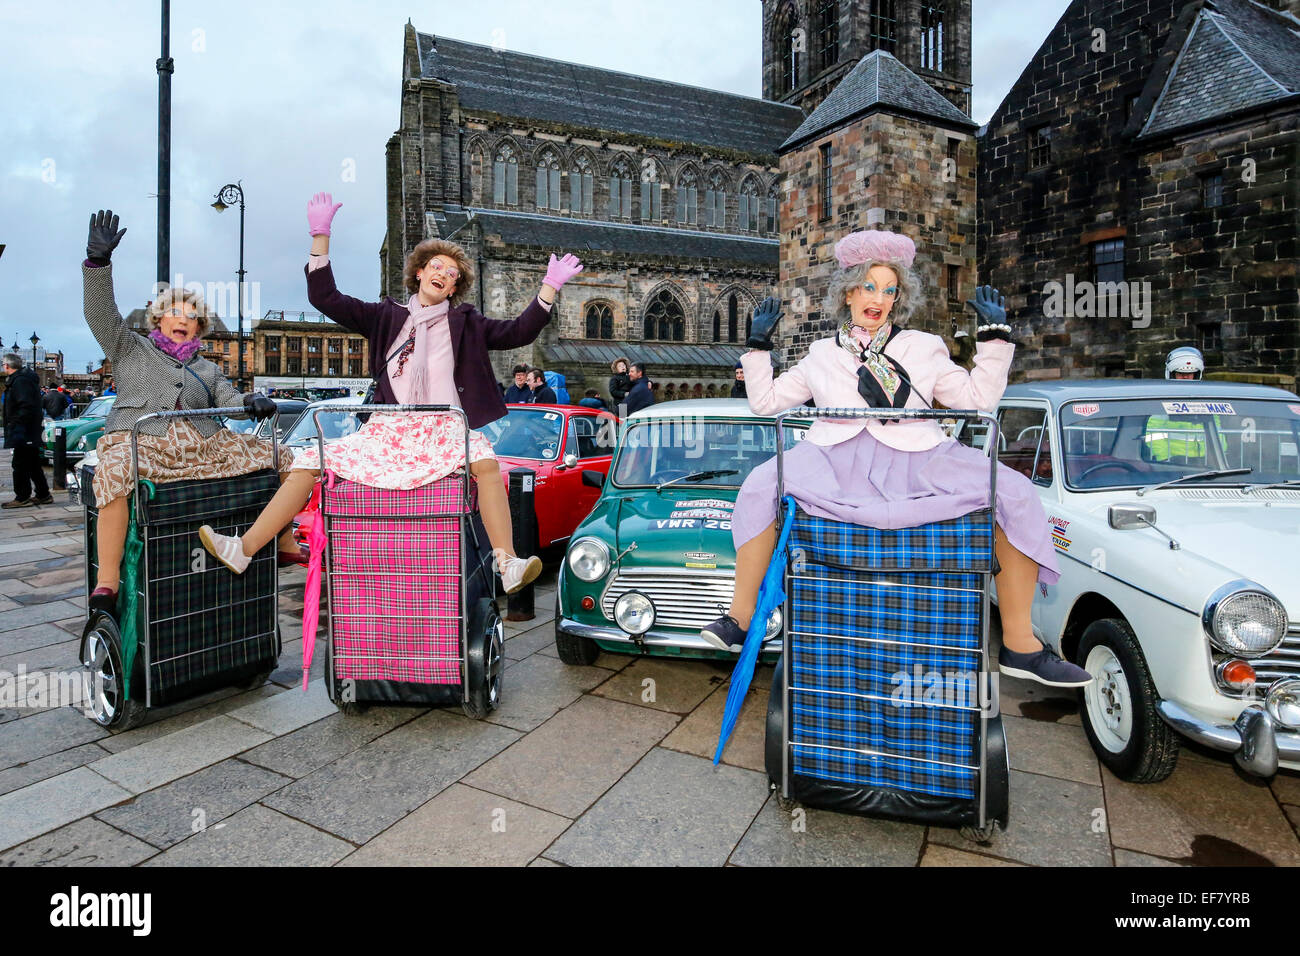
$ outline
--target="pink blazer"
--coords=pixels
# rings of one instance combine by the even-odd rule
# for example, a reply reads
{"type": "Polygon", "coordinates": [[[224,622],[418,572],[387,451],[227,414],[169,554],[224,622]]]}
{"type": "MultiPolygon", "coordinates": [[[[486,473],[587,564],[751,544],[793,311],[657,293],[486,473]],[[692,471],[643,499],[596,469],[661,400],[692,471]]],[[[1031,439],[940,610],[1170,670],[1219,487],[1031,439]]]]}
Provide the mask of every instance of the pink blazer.
{"type": "MultiPolygon", "coordinates": [[[[998,340],[977,344],[974,369],[970,372],[951,361],[947,345],[940,336],[915,330],[900,331],[884,350],[904,367],[913,385],[906,408],[925,408],[936,399],[949,408],[994,411],[1004,391],[1015,346],[998,340]]],[[[858,391],[857,360],[837,344],[834,336],[813,342],[806,358],[773,380],[770,353],[758,349],[742,355],[748,401],[755,414],[772,415],[802,404],[811,397],[819,408],[868,406],[858,391]]],[[[916,421],[885,424],[879,421],[838,422],[818,419],[809,429],[808,440],[824,446],[837,444],[855,436],[865,427],[879,442],[903,451],[924,451],[948,439],[937,421],[916,421]]]]}

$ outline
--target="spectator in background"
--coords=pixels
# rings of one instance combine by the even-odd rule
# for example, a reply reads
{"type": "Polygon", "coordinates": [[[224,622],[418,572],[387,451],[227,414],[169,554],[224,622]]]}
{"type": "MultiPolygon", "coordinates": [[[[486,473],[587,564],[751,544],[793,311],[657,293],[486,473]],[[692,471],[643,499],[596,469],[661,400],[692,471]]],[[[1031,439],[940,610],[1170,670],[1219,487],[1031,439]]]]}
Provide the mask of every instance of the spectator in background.
{"type": "Polygon", "coordinates": [[[54,503],[42,468],[38,443],[41,437],[42,415],[42,400],[37,372],[29,368],[24,368],[22,357],[12,353],[4,355],[3,362],[6,379],[6,388],[3,397],[3,447],[13,449],[12,463],[15,498],[1,505],[6,510],[54,503]]]}
{"type": "Polygon", "coordinates": [[[70,417],[70,411],[74,403],[71,395],[67,392],[63,386],[59,386],[57,390],[59,395],[63,401],[63,408],[60,414],[54,417],[61,419],[66,419],[70,417]]]}
{"type": "Polygon", "coordinates": [[[734,373],[735,381],[731,388],[730,397],[735,398],[747,398],[743,365],[737,360],[734,373]]]}
{"type": "Polygon", "coordinates": [[[600,398],[596,389],[592,388],[585,389],[585,397],[578,402],[579,405],[599,410],[608,410],[608,405],[600,398]]]}
{"type": "Polygon", "coordinates": [[[64,403],[61,395],[54,389],[46,387],[42,389],[41,406],[46,417],[53,419],[58,419],[63,411],[64,403]]]}
{"type": "Polygon", "coordinates": [[[527,383],[531,391],[531,396],[529,400],[533,403],[550,404],[557,404],[558,400],[555,391],[546,384],[544,369],[533,367],[527,371],[527,383]]]}
{"type": "Polygon", "coordinates": [[[632,385],[629,375],[629,362],[626,357],[620,356],[611,363],[611,370],[614,374],[609,378],[608,387],[612,402],[615,407],[623,403],[632,385]]]}
{"type": "Polygon", "coordinates": [[[115,385],[111,376],[106,381],[104,395],[116,395],[115,385]]]}
{"type": "Polygon", "coordinates": [[[636,362],[629,367],[628,375],[632,385],[626,397],[626,413],[631,414],[655,403],[655,399],[650,389],[650,383],[646,375],[646,367],[644,362],[636,362]]]}
{"type": "Polygon", "coordinates": [[[527,382],[528,365],[520,363],[515,365],[513,369],[513,384],[505,390],[504,400],[508,403],[526,403],[532,401],[532,393],[527,382]]]}

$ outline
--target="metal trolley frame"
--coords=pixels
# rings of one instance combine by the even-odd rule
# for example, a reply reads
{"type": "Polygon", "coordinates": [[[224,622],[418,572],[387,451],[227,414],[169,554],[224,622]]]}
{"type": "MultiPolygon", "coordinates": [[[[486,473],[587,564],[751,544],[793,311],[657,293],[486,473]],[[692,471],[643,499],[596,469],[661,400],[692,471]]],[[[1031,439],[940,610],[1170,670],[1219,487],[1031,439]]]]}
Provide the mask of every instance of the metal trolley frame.
{"type": "MultiPolygon", "coordinates": [[[[386,657],[390,660],[456,661],[460,673],[459,690],[452,684],[422,683],[398,680],[336,678],[335,664],[350,657],[338,653],[335,620],[358,615],[336,615],[336,587],[341,577],[360,576],[358,572],[338,569],[334,545],[335,535],[367,533],[356,529],[343,530],[334,526],[340,515],[330,514],[324,489],[317,519],[324,522],[328,598],[326,664],[326,684],[329,697],[346,713],[356,712],[365,703],[461,704],[468,716],[479,719],[499,706],[504,663],[503,652],[504,635],[495,605],[495,578],[488,568],[482,545],[487,539],[471,497],[470,432],[465,412],[456,406],[427,404],[357,405],[324,406],[312,410],[323,480],[326,474],[325,439],[319,422],[322,414],[378,414],[449,413],[459,418],[464,428],[464,462],[460,514],[371,514],[346,520],[399,520],[405,522],[443,522],[457,516],[455,542],[459,560],[458,605],[456,615],[434,615],[437,620],[457,620],[458,657],[440,656],[412,658],[386,657]],[[482,608],[484,598],[491,604],[490,610],[482,608]]],[[[405,580],[417,577],[429,578],[431,585],[454,575],[435,571],[416,575],[394,572],[367,572],[364,577],[389,576],[405,580]]]]}
{"type": "MultiPolygon", "coordinates": [[[[151,584],[158,569],[152,568],[152,547],[172,536],[156,537],[150,530],[158,523],[152,518],[139,473],[139,436],[142,423],[154,420],[168,421],[182,418],[246,416],[248,411],[241,406],[206,409],[188,409],[152,413],[142,416],[131,426],[131,464],[134,487],[131,504],[143,543],[138,574],[139,600],[137,609],[139,638],[137,664],[132,668],[144,678],[144,699],[142,708],[135,692],[127,700],[121,671],[122,651],[121,636],[115,614],[91,613],[81,639],[81,660],[88,674],[89,716],[103,725],[123,730],[139,722],[155,703],[154,665],[170,664],[184,658],[213,651],[215,647],[203,647],[163,660],[155,660],[154,626],[208,611],[200,609],[157,620],[150,600],[151,584]],[[116,696],[116,704],[110,708],[105,694],[111,690],[116,696]],[[104,664],[117,668],[106,678],[104,664]]],[[[268,595],[254,596],[241,603],[268,601],[268,619],[260,625],[266,631],[231,642],[240,643],[275,634],[276,652],[270,666],[251,671],[244,665],[228,673],[232,680],[224,680],[222,671],[196,679],[192,693],[168,694],[166,704],[227,684],[252,686],[268,676],[280,651],[278,581],[273,577],[268,595]]],[[[90,519],[94,492],[79,479],[79,488],[85,510],[83,538],[87,562],[85,589],[87,608],[94,584],[96,563],[90,519]]],[[[278,439],[273,426],[270,439],[272,470],[278,464],[278,439]]],[[[197,573],[210,571],[205,562],[197,573]]],[[[271,575],[277,574],[272,557],[271,575]]]]}
{"type": "MultiPolygon", "coordinates": [[[[936,409],[822,408],[799,407],[777,416],[778,436],[787,419],[876,420],[930,420],[953,419],[985,422],[989,429],[985,446],[990,462],[988,514],[990,558],[986,570],[979,572],[983,585],[980,599],[979,696],[977,706],[959,709],[979,710],[977,786],[974,801],[928,799],[862,785],[862,799],[835,799],[825,803],[830,809],[961,826],[966,837],[987,842],[998,823],[1006,828],[1009,773],[996,676],[996,663],[990,655],[990,583],[996,571],[996,559],[992,554],[996,506],[998,427],[995,417],[978,411],[936,409]]],[[[768,772],[783,802],[806,798],[794,792],[792,691],[813,689],[794,687],[793,650],[799,621],[795,611],[795,581],[800,578],[791,560],[786,561],[784,618],[787,629],[780,662],[779,694],[773,693],[768,716],[768,772]],[[779,762],[774,759],[774,744],[780,748],[779,762]]],[[[867,757],[911,760],[905,755],[799,742],[800,748],[850,750],[867,757]]],[[[777,477],[778,511],[784,496],[784,441],[777,440],[777,477]]],[[[864,643],[895,643],[878,638],[856,637],[864,643]]],[[[948,650],[945,645],[925,645],[948,650]]]]}

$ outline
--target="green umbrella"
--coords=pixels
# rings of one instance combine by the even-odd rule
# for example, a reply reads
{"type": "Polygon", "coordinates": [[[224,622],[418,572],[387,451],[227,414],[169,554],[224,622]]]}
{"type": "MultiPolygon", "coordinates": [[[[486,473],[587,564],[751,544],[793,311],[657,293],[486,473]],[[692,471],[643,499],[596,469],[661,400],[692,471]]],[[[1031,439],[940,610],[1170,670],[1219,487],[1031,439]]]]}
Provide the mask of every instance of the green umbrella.
{"type": "MultiPolygon", "coordinates": [[[[134,506],[130,507],[128,524],[123,555],[117,610],[122,645],[121,650],[123,674],[123,700],[131,700],[130,683],[139,641],[138,586],[140,559],[143,549],[143,543],[138,531],[134,506]]],[[[151,500],[157,490],[152,482],[145,480],[141,482],[151,500]]]]}

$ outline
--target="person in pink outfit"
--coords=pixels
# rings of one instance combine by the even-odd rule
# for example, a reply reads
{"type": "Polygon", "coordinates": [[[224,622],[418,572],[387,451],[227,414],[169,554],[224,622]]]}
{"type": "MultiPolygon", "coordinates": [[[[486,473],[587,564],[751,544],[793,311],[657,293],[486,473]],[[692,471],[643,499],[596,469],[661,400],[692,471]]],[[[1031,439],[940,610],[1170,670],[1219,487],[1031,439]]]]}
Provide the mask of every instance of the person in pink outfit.
{"type": "MultiPolygon", "coordinates": [[[[846,235],[834,248],[839,267],[830,284],[825,311],[840,323],[836,335],[813,342],[804,359],[774,380],[770,355],[772,330],[780,317],[779,302],[771,297],[758,306],[742,363],[748,401],[755,414],[772,415],[812,400],[819,407],[929,408],[936,399],[948,408],[993,410],[1003,394],[1014,351],[1001,297],[990,287],[981,287],[971,303],[980,317],[973,371],[952,363],[946,343],[939,336],[903,327],[919,300],[919,284],[912,270],[916,247],[910,237],[880,229],[846,235]]],[[[874,528],[900,529],[951,519],[987,506],[989,465],[984,453],[948,438],[935,420],[818,421],[785,459],[784,487],[810,514],[874,528]]],[[[1030,611],[1036,585],[1056,582],[1059,572],[1044,510],[1029,479],[998,464],[995,553],[1001,569],[995,578],[1003,631],[1000,671],[1058,687],[1084,686],[1091,675],[1047,650],[1031,632],[1030,611]]],[[[742,485],[731,524],[738,555],[734,599],[722,617],[703,628],[700,635],[720,650],[737,649],[743,642],[776,540],[776,461],[772,459],[755,469],[742,485]]]]}
{"type": "MultiPolygon", "coordinates": [[[[548,324],[557,292],[584,267],[574,255],[551,256],[539,293],[515,320],[499,321],[488,319],[461,298],[473,287],[475,270],[461,246],[438,238],[422,241],[408,256],[403,274],[409,301],[365,302],[338,292],[328,257],[332,219],[341,205],[322,192],[309,202],[308,219],[312,242],[306,271],[309,302],[323,314],[351,331],[366,335],[376,381],[375,404],[445,404],[463,409],[470,429],[469,470],[477,484],[480,513],[507,593],[520,589],[538,576],[542,564],[536,556],[523,560],[514,554],[509,506],[491,443],[478,429],[504,416],[507,411],[492,370],[488,350],[518,348],[532,343],[548,324]]],[[[465,435],[458,416],[434,413],[426,415],[373,415],[358,432],[326,446],[326,468],[343,478],[383,488],[411,489],[440,479],[465,465],[465,435]]],[[[205,547],[235,573],[242,573],[257,550],[284,528],[305,504],[322,469],[318,450],[310,448],[298,454],[289,478],[244,536],[224,536],[204,525],[199,536],[205,547]]]]}

